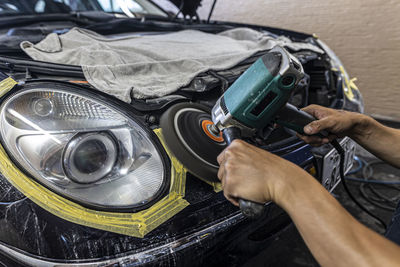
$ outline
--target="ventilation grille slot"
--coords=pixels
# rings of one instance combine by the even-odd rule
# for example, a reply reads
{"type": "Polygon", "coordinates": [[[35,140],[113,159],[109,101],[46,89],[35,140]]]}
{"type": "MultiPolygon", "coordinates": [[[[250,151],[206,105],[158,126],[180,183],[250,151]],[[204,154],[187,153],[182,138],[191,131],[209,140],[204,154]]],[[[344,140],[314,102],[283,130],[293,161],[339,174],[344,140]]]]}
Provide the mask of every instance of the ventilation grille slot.
{"type": "Polygon", "coordinates": [[[224,97],[222,97],[220,101],[220,105],[225,115],[227,115],[229,113],[224,100],[224,97]]]}

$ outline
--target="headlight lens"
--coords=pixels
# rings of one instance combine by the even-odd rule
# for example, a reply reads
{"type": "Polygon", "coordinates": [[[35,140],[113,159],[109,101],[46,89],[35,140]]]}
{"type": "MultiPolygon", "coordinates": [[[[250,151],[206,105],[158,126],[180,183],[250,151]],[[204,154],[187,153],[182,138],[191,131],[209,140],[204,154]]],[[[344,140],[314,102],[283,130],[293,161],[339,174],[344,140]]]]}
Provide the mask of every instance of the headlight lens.
{"type": "Polygon", "coordinates": [[[87,184],[93,183],[107,176],[112,170],[116,162],[117,156],[117,147],[111,136],[106,133],[94,132],[96,133],[89,133],[78,136],[70,141],[65,148],[63,160],[63,166],[65,171],[70,179],[78,183],[87,184]]]}
{"type": "Polygon", "coordinates": [[[9,153],[29,174],[54,191],[66,197],[87,205],[102,208],[119,208],[123,209],[141,206],[152,200],[161,193],[166,181],[165,172],[166,167],[161,155],[150,135],[138,122],[118,109],[103,101],[92,96],[69,90],[54,89],[49,86],[41,88],[19,91],[4,101],[0,108],[0,121],[1,137],[5,147],[9,153]]]}

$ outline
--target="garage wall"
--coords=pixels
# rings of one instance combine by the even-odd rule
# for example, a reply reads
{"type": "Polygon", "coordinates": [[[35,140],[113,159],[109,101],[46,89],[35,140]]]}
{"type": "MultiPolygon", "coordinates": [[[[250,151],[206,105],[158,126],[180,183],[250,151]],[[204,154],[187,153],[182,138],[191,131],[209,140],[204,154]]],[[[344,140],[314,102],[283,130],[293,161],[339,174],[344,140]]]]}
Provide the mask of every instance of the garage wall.
{"type": "MultiPolygon", "coordinates": [[[[363,94],[367,113],[390,116],[400,120],[400,0],[337,0],[333,1],[307,0],[218,0],[214,12],[213,19],[273,26],[311,33],[315,33],[331,47],[341,59],[351,76],[359,78],[357,84],[363,94]]],[[[213,0],[203,0],[203,5],[199,13],[202,18],[206,18],[213,0]]]]}

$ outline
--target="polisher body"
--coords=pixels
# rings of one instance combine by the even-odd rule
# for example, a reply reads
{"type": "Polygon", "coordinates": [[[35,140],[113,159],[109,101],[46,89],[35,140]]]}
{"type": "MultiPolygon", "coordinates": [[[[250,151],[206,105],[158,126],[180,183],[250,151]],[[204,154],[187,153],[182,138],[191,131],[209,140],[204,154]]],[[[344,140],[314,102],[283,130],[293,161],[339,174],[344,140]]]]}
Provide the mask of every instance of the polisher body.
{"type": "Polygon", "coordinates": [[[278,112],[287,102],[291,94],[298,83],[304,76],[304,72],[301,63],[294,56],[290,54],[282,47],[276,46],[266,54],[260,58],[236,80],[220,98],[216,103],[212,110],[212,119],[216,127],[221,131],[230,127],[236,127],[240,129],[243,136],[251,136],[257,129],[261,129],[268,125],[278,112]]]}
{"type": "MultiPolygon", "coordinates": [[[[309,115],[286,103],[287,102],[293,90],[304,76],[304,72],[301,64],[294,56],[290,54],[282,47],[276,46],[259,59],[237,79],[219,99],[213,108],[211,114],[214,125],[213,131],[216,133],[222,131],[225,140],[228,145],[235,139],[239,139],[243,136],[252,136],[257,129],[261,129],[267,126],[277,115],[281,110],[290,110],[290,125],[296,126],[297,117],[311,119],[309,115]]],[[[250,201],[249,200],[239,199],[239,205],[242,212],[247,218],[258,218],[263,214],[264,208],[263,204],[250,201]]],[[[285,111],[281,112],[285,117],[285,111]]]]}

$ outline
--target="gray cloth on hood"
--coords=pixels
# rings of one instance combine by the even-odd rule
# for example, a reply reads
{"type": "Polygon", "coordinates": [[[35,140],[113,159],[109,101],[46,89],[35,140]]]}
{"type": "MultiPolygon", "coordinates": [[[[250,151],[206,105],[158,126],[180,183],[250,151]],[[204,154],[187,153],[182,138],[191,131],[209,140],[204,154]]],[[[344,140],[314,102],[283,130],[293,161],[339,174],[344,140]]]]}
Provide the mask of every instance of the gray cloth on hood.
{"type": "Polygon", "coordinates": [[[22,42],[20,46],[34,60],[63,64],[80,65],[88,82],[100,91],[113,95],[126,102],[131,102],[131,97],[138,98],[151,98],[164,96],[174,92],[180,88],[189,84],[197,74],[210,70],[215,71],[229,69],[257,52],[270,49],[278,44],[296,51],[301,50],[309,50],[319,53],[324,53],[321,49],[309,43],[293,42],[287,38],[283,37],[274,38],[266,34],[247,28],[239,28],[225,31],[218,34],[212,34],[194,30],[187,30],[171,33],[152,35],[134,35],[126,37],[109,38],[88,30],[79,28],[74,28],[62,35],[50,34],[39,43],[33,44],[27,41],[22,42]]]}

